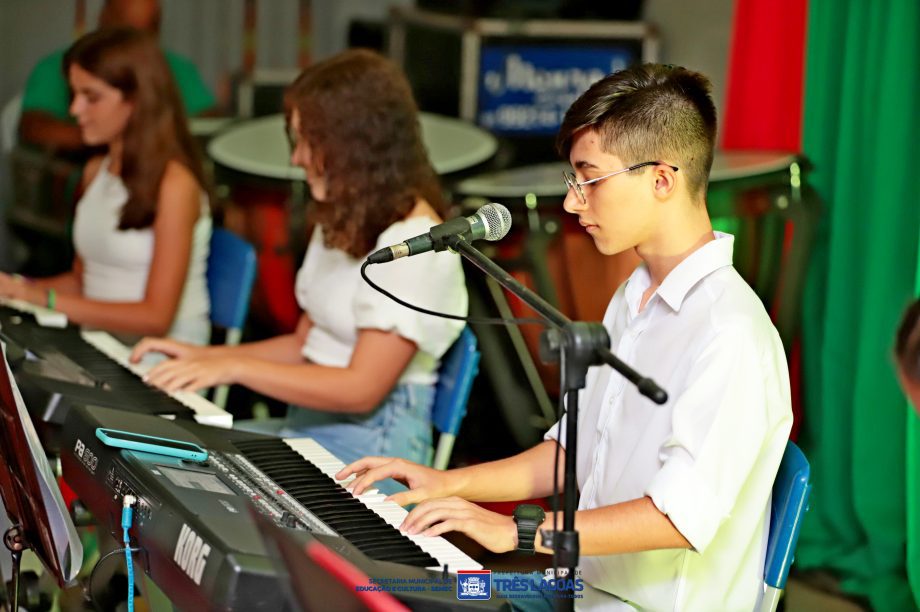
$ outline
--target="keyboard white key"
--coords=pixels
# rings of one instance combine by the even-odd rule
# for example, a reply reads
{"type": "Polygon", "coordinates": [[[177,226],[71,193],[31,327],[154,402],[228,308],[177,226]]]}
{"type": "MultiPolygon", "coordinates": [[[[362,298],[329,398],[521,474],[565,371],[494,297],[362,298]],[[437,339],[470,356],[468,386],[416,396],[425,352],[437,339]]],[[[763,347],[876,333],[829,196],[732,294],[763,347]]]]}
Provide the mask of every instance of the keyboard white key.
{"type": "MultiPolygon", "coordinates": [[[[126,346],[106,332],[96,331],[81,331],[81,337],[88,343],[117,363],[141,378],[147,373],[152,366],[144,363],[136,364],[129,362],[131,348],[126,346]]],[[[196,393],[188,392],[174,392],[168,394],[174,399],[193,411],[195,420],[201,424],[230,429],[233,424],[233,416],[218,406],[196,393]]]]}
{"type": "MultiPolygon", "coordinates": [[[[428,569],[441,570],[446,563],[450,572],[455,573],[459,570],[467,570],[482,569],[482,565],[478,563],[445,539],[439,536],[434,537],[404,534],[428,554],[438,560],[440,566],[428,569]]],[[[288,446],[331,478],[344,467],[343,463],[313,439],[307,438],[292,438],[283,440],[288,446]]],[[[386,496],[375,490],[370,490],[356,497],[394,528],[398,528],[408,513],[405,509],[393,502],[384,500],[386,496]]],[[[344,486],[354,478],[350,478],[340,482],[344,486]]]]}
{"type": "Polygon", "coordinates": [[[68,320],[67,315],[61,312],[20,300],[0,298],[0,305],[2,305],[21,312],[31,314],[35,317],[37,323],[42,327],[63,328],[67,326],[68,320]]]}

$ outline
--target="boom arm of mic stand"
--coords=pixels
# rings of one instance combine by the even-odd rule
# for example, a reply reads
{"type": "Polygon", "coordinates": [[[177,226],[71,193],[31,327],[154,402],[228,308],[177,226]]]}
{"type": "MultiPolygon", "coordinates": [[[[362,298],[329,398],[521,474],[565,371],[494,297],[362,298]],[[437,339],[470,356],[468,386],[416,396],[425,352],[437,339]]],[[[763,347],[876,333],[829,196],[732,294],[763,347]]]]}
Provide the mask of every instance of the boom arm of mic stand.
{"type": "Polygon", "coordinates": [[[668,395],[666,391],[656,384],[652,379],[642,376],[622,361],[608,349],[598,349],[597,355],[601,361],[620,373],[635,386],[641,394],[647,397],[657,404],[662,405],[666,403],[668,399],[668,395]]]}
{"type": "Polygon", "coordinates": [[[554,327],[562,329],[572,321],[544,299],[515,279],[508,273],[464,239],[462,235],[456,234],[445,239],[445,244],[452,250],[459,253],[485,273],[522,300],[554,327]]]}
{"type": "MultiPolygon", "coordinates": [[[[573,322],[545,300],[534,292],[515,279],[503,269],[470,244],[461,235],[455,235],[446,240],[447,246],[464,257],[532,308],[553,326],[563,330],[573,322]]],[[[610,351],[608,347],[597,349],[598,363],[606,363],[636,386],[641,393],[659,405],[667,402],[667,393],[649,378],[644,377],[618,358],[610,351]]]]}

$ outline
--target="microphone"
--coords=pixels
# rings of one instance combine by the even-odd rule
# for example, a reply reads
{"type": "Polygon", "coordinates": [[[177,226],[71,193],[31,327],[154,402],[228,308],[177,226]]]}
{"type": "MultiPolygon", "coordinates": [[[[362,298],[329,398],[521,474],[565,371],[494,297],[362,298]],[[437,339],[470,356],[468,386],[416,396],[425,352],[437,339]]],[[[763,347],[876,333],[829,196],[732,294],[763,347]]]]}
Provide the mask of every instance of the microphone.
{"type": "Polygon", "coordinates": [[[483,206],[474,214],[468,217],[458,217],[434,226],[427,233],[409,239],[396,245],[380,249],[368,256],[367,263],[372,264],[384,263],[397,259],[430,251],[442,251],[448,248],[445,239],[459,235],[470,241],[481,239],[495,241],[504,237],[511,228],[511,216],[509,210],[501,204],[491,203],[483,206]]]}

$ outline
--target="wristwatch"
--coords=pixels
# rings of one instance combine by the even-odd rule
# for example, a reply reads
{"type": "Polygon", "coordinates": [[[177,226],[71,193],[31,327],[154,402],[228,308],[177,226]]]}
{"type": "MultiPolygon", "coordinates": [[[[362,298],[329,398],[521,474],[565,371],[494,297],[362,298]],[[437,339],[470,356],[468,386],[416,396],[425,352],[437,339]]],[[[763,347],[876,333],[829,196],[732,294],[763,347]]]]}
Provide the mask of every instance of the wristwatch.
{"type": "Polygon", "coordinates": [[[545,518],[545,512],[540,506],[532,504],[521,504],[516,507],[513,514],[513,517],[517,527],[518,539],[517,550],[531,553],[535,553],[535,538],[537,530],[543,522],[545,518]]]}

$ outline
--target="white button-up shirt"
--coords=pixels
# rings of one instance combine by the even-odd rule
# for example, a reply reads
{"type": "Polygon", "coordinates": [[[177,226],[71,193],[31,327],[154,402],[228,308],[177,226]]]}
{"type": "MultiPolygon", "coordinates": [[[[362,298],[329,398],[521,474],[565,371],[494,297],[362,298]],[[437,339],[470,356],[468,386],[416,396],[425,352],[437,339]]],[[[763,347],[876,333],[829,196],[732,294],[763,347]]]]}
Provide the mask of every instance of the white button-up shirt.
{"type": "MultiPolygon", "coordinates": [[[[782,344],[760,300],[732,266],[733,236],[716,232],[716,239],[699,248],[670,272],[640,312],[640,299],[651,283],[646,266],[640,266],[614,295],[603,320],[611,337],[611,351],[642,374],[652,378],[670,394],[666,405],[655,405],[609,367],[592,367],[579,402],[577,470],[581,509],[595,509],[648,496],[692,545],[694,549],[670,549],[628,554],[580,557],[580,566],[589,588],[578,609],[617,607],[606,592],[646,610],[752,611],[761,597],[771,489],[792,423],[788,372],[782,344]]],[[[545,437],[564,440],[565,417],[545,437]]]]}

